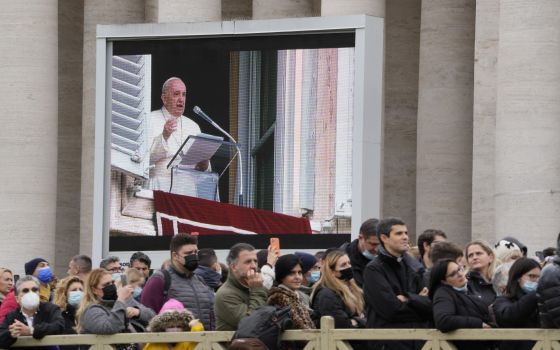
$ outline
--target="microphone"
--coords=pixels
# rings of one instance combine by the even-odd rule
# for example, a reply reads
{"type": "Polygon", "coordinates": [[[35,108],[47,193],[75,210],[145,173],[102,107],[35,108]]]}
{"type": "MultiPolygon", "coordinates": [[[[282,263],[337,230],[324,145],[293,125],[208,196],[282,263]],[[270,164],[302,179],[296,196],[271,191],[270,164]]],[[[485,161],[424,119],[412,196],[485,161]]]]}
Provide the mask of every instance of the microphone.
{"type": "Polygon", "coordinates": [[[207,122],[215,126],[216,123],[198,106],[194,106],[193,111],[196,114],[202,118],[207,122]]]}
{"type": "Polygon", "coordinates": [[[213,126],[229,138],[231,142],[235,145],[237,152],[239,167],[239,180],[240,184],[239,195],[239,205],[243,207],[243,167],[240,147],[236,140],[226,131],[222,128],[216,123],[198,106],[193,106],[193,112],[202,118],[207,122],[213,126]]]}

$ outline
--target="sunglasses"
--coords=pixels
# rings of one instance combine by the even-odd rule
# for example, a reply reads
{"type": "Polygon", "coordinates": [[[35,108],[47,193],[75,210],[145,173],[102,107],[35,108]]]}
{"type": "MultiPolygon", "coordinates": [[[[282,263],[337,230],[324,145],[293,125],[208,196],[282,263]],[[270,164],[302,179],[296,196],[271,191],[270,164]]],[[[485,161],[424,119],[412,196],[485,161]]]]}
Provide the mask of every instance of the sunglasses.
{"type": "Polygon", "coordinates": [[[28,288],[23,288],[21,291],[22,294],[25,294],[31,291],[35,293],[39,292],[39,288],[35,287],[30,288],[32,289],[28,288]]]}

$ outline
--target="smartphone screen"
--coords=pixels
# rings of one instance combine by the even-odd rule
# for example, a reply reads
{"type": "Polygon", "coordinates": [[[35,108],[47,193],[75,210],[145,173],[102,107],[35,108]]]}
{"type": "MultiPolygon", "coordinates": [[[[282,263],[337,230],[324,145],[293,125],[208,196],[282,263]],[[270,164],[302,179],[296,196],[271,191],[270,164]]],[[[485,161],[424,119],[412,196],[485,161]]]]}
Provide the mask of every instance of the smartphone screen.
{"type": "Polygon", "coordinates": [[[280,255],[280,243],[279,238],[273,237],[271,238],[270,239],[270,245],[277,251],[277,255],[280,255]]]}
{"type": "Polygon", "coordinates": [[[120,278],[121,284],[122,286],[126,286],[128,283],[127,279],[127,275],[123,273],[124,274],[121,274],[120,278]]]}

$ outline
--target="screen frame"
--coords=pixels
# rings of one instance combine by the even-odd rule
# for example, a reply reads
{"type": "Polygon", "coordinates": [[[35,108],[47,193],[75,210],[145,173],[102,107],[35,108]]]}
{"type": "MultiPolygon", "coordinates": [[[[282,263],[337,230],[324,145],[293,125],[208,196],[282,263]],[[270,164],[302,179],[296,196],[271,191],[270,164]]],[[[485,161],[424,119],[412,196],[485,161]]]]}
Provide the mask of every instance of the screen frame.
{"type": "Polygon", "coordinates": [[[221,22],[103,25],[97,25],[96,50],[95,146],[94,171],[92,259],[95,265],[103,258],[109,255],[109,203],[110,189],[111,81],[111,62],[113,51],[113,43],[117,41],[138,41],[152,39],[167,39],[260,36],[320,34],[341,33],[355,33],[355,43],[354,120],[353,124],[352,159],[352,214],[351,239],[357,238],[361,223],[368,218],[380,218],[382,213],[383,143],[384,108],[383,89],[384,55],[384,18],[361,15],[354,16],[297,18],[268,20],[225,21],[221,22]]]}

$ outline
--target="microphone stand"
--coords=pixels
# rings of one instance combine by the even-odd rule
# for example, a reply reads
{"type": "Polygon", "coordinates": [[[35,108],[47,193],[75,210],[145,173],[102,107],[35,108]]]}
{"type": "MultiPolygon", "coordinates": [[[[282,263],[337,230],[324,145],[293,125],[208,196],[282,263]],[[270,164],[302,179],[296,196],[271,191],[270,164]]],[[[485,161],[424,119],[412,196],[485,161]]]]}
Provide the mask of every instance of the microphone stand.
{"type": "Polygon", "coordinates": [[[241,153],[239,145],[235,139],[226,131],[222,128],[216,123],[200,108],[200,107],[196,106],[193,108],[193,112],[201,117],[206,121],[217,129],[229,138],[232,143],[234,143],[237,151],[239,171],[240,176],[239,177],[240,186],[239,193],[238,201],[239,206],[243,206],[243,166],[241,153]]]}

